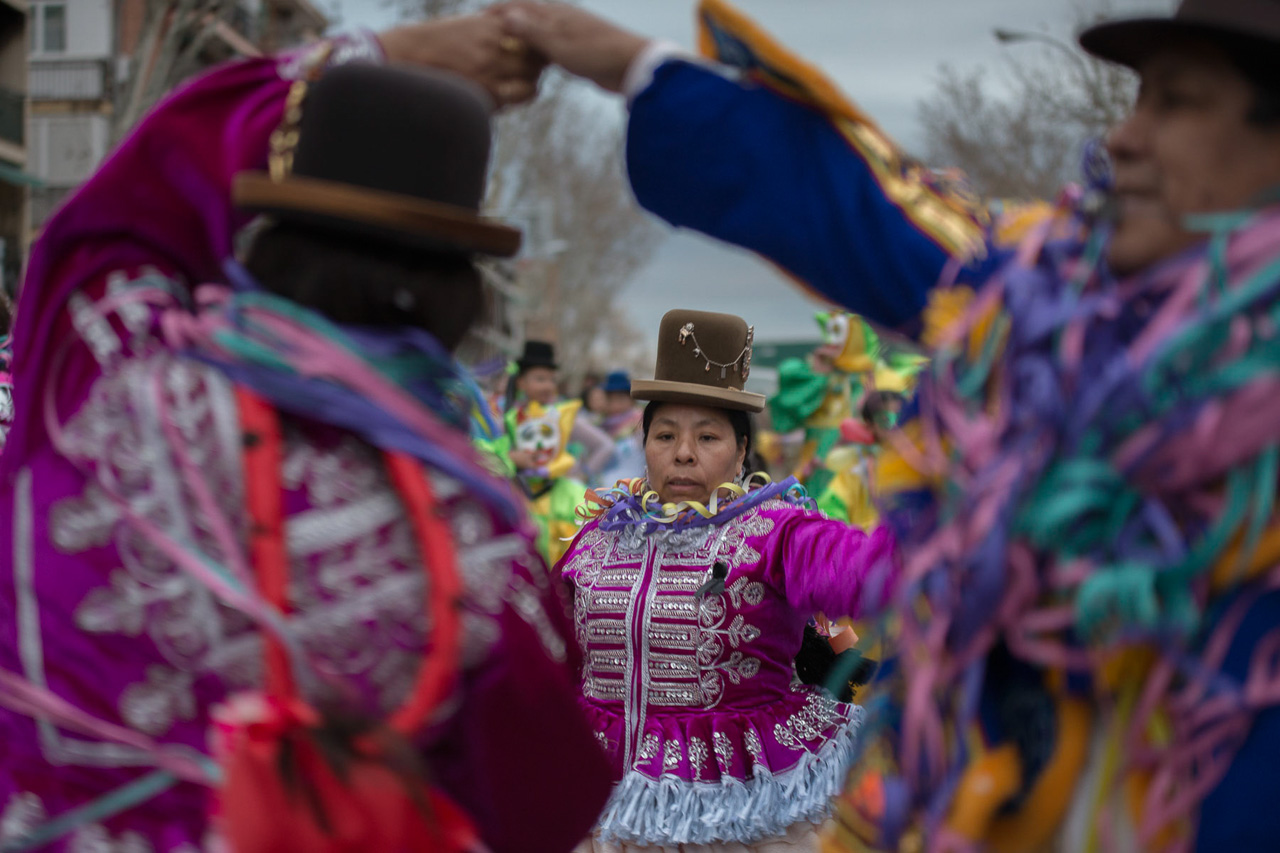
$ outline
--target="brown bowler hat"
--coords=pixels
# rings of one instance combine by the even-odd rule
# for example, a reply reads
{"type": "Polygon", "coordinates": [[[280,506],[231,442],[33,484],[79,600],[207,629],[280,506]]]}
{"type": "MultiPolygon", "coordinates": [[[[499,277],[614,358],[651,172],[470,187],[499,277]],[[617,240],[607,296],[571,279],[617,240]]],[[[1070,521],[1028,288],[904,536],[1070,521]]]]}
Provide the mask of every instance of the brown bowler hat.
{"type": "Polygon", "coordinates": [[[238,173],[233,184],[233,200],[243,208],[272,214],[278,219],[366,235],[435,251],[511,256],[519,250],[520,231],[479,215],[490,153],[492,104],[483,90],[468,80],[443,72],[353,63],[331,69],[313,84],[295,84],[282,126],[273,137],[272,171],[238,173]]]}
{"type": "Polygon", "coordinates": [[[1079,37],[1080,45],[1092,55],[1135,68],[1157,47],[1178,36],[1198,36],[1229,42],[1232,50],[1273,57],[1280,51],[1280,0],[1184,0],[1172,17],[1131,19],[1106,22],[1085,30],[1079,37]]]}
{"type": "Polygon", "coordinates": [[[743,390],[750,368],[754,331],[743,319],[735,315],[678,309],[667,312],[661,322],[654,380],[632,380],[631,395],[634,399],[689,404],[756,412],[764,410],[766,397],[743,390]]]}

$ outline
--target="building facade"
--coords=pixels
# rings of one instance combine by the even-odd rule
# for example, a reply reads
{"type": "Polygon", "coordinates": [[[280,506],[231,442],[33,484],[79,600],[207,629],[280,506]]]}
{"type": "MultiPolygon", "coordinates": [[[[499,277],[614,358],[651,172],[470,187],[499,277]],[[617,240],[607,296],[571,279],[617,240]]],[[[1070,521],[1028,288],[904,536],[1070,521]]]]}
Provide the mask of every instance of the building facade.
{"type": "Polygon", "coordinates": [[[29,210],[29,186],[32,182],[28,169],[26,129],[27,87],[28,4],[22,0],[0,0],[0,281],[10,294],[15,292],[25,251],[29,210]]]}
{"type": "Polygon", "coordinates": [[[308,0],[242,0],[223,6],[217,17],[176,19],[182,4],[150,0],[33,0],[30,5],[29,67],[30,115],[28,127],[29,171],[44,183],[32,192],[30,227],[35,234],[67,195],[85,180],[152,101],[183,79],[223,60],[292,46],[319,37],[329,25],[326,17],[308,0]]]}

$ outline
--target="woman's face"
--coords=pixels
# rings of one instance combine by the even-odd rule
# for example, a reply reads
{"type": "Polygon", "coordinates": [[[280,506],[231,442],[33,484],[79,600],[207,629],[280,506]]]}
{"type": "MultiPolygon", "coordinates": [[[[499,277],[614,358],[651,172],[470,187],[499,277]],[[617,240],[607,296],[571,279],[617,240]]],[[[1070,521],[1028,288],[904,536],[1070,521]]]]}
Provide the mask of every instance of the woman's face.
{"type": "Polygon", "coordinates": [[[745,442],[739,445],[727,414],[722,410],[700,406],[677,404],[663,404],[655,412],[645,445],[645,452],[650,485],[664,502],[695,501],[706,503],[710,500],[713,489],[723,483],[733,481],[741,470],[745,455],[745,442]]]}
{"type": "Polygon", "coordinates": [[[531,367],[518,376],[516,381],[517,389],[525,395],[528,400],[537,402],[545,406],[554,402],[558,396],[557,377],[556,371],[547,367],[531,367]]]}

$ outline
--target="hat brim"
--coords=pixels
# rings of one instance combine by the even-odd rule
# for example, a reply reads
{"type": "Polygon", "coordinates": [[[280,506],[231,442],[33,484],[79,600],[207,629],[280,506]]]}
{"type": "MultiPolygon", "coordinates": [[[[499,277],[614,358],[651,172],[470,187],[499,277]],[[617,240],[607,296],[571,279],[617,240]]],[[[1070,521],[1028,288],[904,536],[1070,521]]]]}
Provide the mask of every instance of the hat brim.
{"type": "Polygon", "coordinates": [[[764,410],[766,403],[766,396],[757,393],[719,388],[700,384],[660,380],[638,380],[632,380],[631,397],[638,400],[690,404],[758,413],[764,410]]]}
{"type": "Polygon", "coordinates": [[[1136,69],[1159,47],[1167,45],[1171,39],[1198,37],[1217,40],[1228,39],[1235,45],[1274,51],[1278,49],[1276,44],[1249,31],[1203,22],[1162,18],[1140,18],[1102,23],[1085,30],[1078,37],[1079,43],[1084,50],[1096,57],[1136,69]]]}
{"type": "Polygon", "coordinates": [[[369,189],[321,179],[290,175],[276,182],[266,172],[242,172],[235,176],[232,189],[234,203],[245,209],[278,215],[324,226],[351,227],[388,239],[420,245],[429,250],[460,251],[507,257],[517,254],[521,243],[521,231],[477,215],[466,209],[399,194],[369,189]]]}
{"type": "Polygon", "coordinates": [[[523,371],[534,368],[547,368],[556,371],[560,370],[557,362],[537,361],[527,361],[517,360],[515,363],[518,371],[523,371]]]}

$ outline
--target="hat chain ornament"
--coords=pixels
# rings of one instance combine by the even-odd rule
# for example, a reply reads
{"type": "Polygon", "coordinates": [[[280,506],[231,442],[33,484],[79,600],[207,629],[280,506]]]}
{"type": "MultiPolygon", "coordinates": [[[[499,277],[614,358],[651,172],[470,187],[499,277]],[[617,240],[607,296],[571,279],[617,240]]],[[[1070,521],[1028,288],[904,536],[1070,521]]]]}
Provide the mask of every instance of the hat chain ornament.
{"type": "Polygon", "coordinates": [[[300,138],[300,126],[302,118],[302,108],[308,89],[308,82],[316,79],[328,63],[334,46],[331,41],[316,55],[311,73],[308,78],[295,80],[291,85],[286,97],[283,115],[280,123],[269,137],[269,148],[268,171],[272,181],[282,182],[292,171],[294,154],[300,138]]]}
{"type": "Polygon", "coordinates": [[[307,90],[307,82],[299,79],[291,85],[286,99],[284,113],[281,123],[272,133],[269,139],[269,173],[272,180],[278,182],[284,180],[292,170],[294,154],[300,137],[299,127],[302,116],[302,106],[307,90]]]}
{"type": "Polygon", "coordinates": [[[724,363],[713,360],[705,352],[698,341],[694,329],[694,323],[688,321],[679,331],[679,342],[683,347],[690,338],[694,346],[692,354],[695,358],[702,358],[705,363],[705,371],[709,373],[713,366],[720,368],[720,379],[726,379],[728,368],[736,368],[744,382],[749,376],[754,334],[754,326],[749,326],[745,345],[733,361],[724,363]]]}

